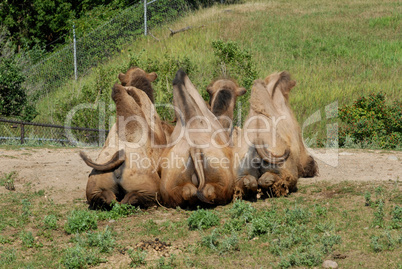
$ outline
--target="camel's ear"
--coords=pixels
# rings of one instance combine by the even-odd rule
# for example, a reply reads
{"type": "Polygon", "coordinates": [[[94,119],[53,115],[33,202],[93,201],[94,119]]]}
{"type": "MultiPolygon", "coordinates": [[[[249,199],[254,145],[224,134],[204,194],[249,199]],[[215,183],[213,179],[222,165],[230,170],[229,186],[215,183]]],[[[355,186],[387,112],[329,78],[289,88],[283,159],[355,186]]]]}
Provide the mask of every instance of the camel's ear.
{"type": "Polygon", "coordinates": [[[118,77],[121,83],[126,83],[126,75],[122,73],[119,73],[118,77]]]}
{"type": "Polygon", "coordinates": [[[241,96],[245,94],[247,91],[245,88],[241,87],[242,88],[237,88],[236,94],[238,95],[236,96],[241,96]]]}
{"type": "Polygon", "coordinates": [[[151,82],[155,81],[158,76],[155,72],[152,72],[146,75],[147,79],[151,82]]]}

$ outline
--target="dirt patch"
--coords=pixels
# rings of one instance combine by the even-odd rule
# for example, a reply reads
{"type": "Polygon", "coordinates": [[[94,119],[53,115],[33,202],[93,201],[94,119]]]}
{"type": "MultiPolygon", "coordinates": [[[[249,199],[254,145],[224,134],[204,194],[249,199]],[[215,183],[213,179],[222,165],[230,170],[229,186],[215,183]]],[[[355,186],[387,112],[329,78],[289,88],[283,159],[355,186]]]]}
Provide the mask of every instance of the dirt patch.
{"type": "MultiPolygon", "coordinates": [[[[100,151],[98,148],[87,148],[83,149],[77,148],[70,149],[60,148],[30,148],[8,149],[0,148],[0,173],[9,173],[13,171],[19,172],[14,184],[17,191],[23,191],[24,185],[30,186],[35,190],[45,190],[48,199],[52,199],[56,203],[69,203],[75,200],[80,199],[85,200],[85,191],[88,175],[91,170],[81,159],[78,154],[80,150],[84,150],[91,158],[95,159],[100,151]]],[[[304,178],[299,180],[299,184],[310,184],[322,181],[328,181],[332,183],[344,181],[396,181],[402,174],[402,152],[394,151],[356,150],[341,150],[335,155],[337,159],[337,165],[333,165],[327,164],[321,160],[317,160],[319,166],[320,176],[313,178],[304,178]]],[[[9,192],[4,187],[0,187],[0,193],[9,192]]],[[[320,149],[315,151],[321,154],[325,151],[320,149]]],[[[333,194],[328,193],[329,196],[333,194]]]]}

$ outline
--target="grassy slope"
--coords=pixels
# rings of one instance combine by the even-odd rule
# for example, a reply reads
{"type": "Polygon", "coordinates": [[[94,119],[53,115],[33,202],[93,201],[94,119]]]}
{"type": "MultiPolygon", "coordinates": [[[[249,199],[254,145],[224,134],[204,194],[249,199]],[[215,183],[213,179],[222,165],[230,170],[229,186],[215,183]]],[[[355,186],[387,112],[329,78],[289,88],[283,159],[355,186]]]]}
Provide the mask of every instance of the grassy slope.
{"type": "MultiPolygon", "coordinates": [[[[402,5],[395,0],[379,1],[328,1],[295,1],[284,0],[280,1],[248,1],[244,4],[231,6],[217,6],[191,14],[168,26],[175,30],[191,25],[194,29],[178,34],[171,38],[167,37],[170,32],[165,26],[151,31],[160,41],[149,36],[142,38],[122,51],[121,55],[104,64],[101,69],[109,75],[110,87],[116,82],[118,72],[123,72],[128,68],[131,54],[144,50],[139,57],[143,63],[168,55],[173,58],[187,56],[197,67],[191,78],[200,91],[213,79],[212,70],[215,59],[211,45],[212,40],[221,39],[225,41],[233,40],[239,43],[242,48],[249,50],[253,57],[260,79],[272,72],[282,70],[289,70],[298,83],[291,96],[291,103],[300,123],[304,122],[314,111],[321,110],[322,121],[309,127],[307,131],[310,135],[318,130],[320,137],[325,137],[326,124],[335,122],[326,120],[325,107],[336,100],[340,106],[350,103],[359,96],[366,93],[382,91],[386,93],[389,100],[402,99],[401,74],[402,42],[400,38],[402,5]]],[[[98,69],[84,77],[79,82],[67,85],[44,98],[38,104],[39,114],[38,121],[56,121],[53,117],[57,102],[67,102],[85,86],[95,85],[100,78],[98,69]]],[[[155,84],[157,100],[161,101],[165,92],[171,90],[171,78],[158,77],[159,82],[155,84]]],[[[247,103],[243,101],[243,105],[247,108],[247,103]]]]}

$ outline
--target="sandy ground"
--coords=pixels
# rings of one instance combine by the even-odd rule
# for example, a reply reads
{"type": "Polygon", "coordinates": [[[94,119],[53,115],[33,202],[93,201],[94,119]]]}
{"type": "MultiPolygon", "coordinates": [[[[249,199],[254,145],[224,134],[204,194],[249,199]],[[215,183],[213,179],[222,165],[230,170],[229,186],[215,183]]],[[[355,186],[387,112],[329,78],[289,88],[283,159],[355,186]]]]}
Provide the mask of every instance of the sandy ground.
{"type": "MultiPolygon", "coordinates": [[[[91,158],[96,159],[100,149],[87,148],[83,149],[77,148],[72,149],[58,148],[22,148],[15,150],[0,148],[0,174],[7,173],[14,171],[18,171],[18,176],[15,182],[16,191],[23,191],[24,186],[30,185],[35,190],[45,190],[48,197],[56,203],[69,203],[76,199],[80,199],[85,200],[85,189],[88,175],[91,170],[80,158],[78,154],[80,150],[84,150],[91,158]]],[[[352,150],[347,150],[341,149],[337,152],[327,152],[322,149],[316,150],[320,172],[320,176],[313,178],[303,178],[299,180],[299,184],[309,184],[321,181],[337,182],[344,181],[393,181],[397,180],[402,181],[402,152],[394,151],[352,150]]],[[[0,187],[0,194],[8,191],[4,187],[0,187]]]]}

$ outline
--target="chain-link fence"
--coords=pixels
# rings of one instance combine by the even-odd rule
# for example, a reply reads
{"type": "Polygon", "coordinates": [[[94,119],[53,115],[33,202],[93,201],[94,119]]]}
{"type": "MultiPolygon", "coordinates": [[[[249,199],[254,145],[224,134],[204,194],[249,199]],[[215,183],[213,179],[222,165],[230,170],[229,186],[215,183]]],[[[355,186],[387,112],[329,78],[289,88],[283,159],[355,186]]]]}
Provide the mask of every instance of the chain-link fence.
{"type": "Polygon", "coordinates": [[[49,124],[27,122],[11,120],[0,118],[0,144],[19,145],[19,144],[34,145],[51,144],[75,146],[82,145],[101,146],[104,142],[108,132],[107,130],[101,130],[88,128],[65,126],[49,124]]]}
{"type": "Polygon", "coordinates": [[[160,24],[177,18],[188,10],[185,0],[154,0],[156,1],[140,2],[135,4],[126,9],[122,12],[90,33],[83,34],[75,43],[66,44],[60,49],[30,68],[25,71],[27,77],[25,85],[29,93],[39,92],[39,95],[45,92],[49,92],[65,83],[67,80],[75,79],[74,48],[76,53],[76,73],[80,76],[84,75],[93,67],[108,60],[115,54],[119,53],[127,44],[131,43],[141,35],[145,33],[145,25],[149,30],[160,24]]]}

